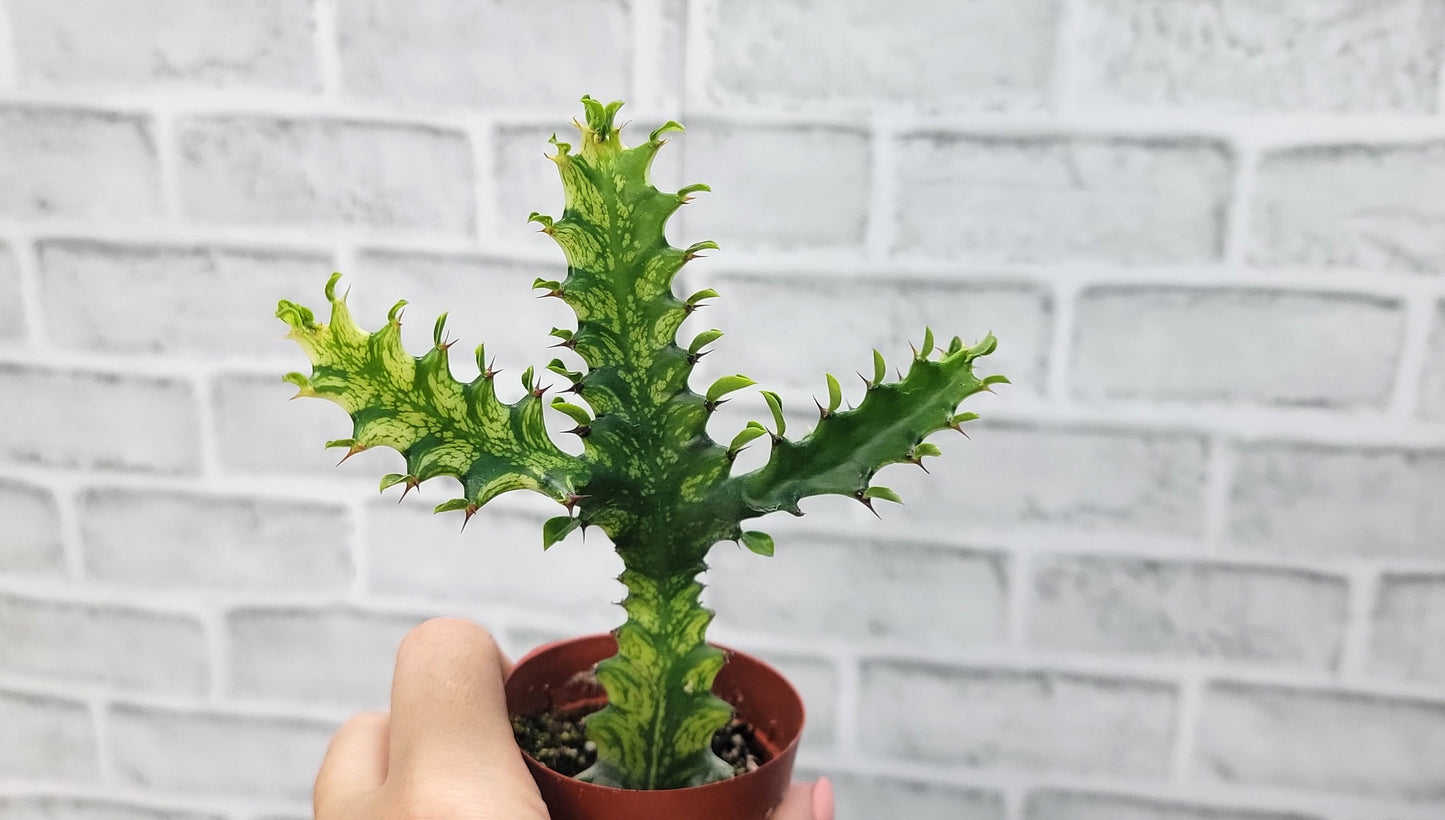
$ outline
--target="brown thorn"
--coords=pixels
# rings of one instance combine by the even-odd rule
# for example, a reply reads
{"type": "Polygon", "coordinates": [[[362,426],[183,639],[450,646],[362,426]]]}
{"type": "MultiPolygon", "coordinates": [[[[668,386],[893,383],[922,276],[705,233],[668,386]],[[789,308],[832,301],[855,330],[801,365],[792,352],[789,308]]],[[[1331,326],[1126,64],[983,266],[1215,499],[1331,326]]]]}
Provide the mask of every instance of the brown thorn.
{"type": "Polygon", "coordinates": [[[872,503],[872,499],[864,497],[861,490],[857,493],[855,493],[854,498],[864,505],[871,512],[879,519],[881,520],[881,516],[874,507],[872,503]]]}
{"type": "Polygon", "coordinates": [[[579,501],[588,497],[587,495],[574,493],[569,493],[564,499],[562,503],[569,513],[572,513],[575,506],[579,501]]]}
{"type": "Polygon", "coordinates": [[[337,464],[336,466],[339,466],[353,456],[367,449],[367,447],[359,444],[353,444],[337,464]]]}
{"type": "Polygon", "coordinates": [[[467,524],[475,513],[479,510],[479,506],[475,504],[472,504],[465,508],[465,517],[462,526],[461,531],[464,531],[467,524]]]}
{"type": "Polygon", "coordinates": [[[531,391],[532,397],[540,399],[547,390],[551,388],[551,384],[539,387],[531,391]]]}
{"type": "Polygon", "coordinates": [[[404,490],[402,495],[397,502],[399,503],[404,499],[411,490],[419,488],[420,481],[414,476],[409,476],[406,480],[404,490]]]}
{"type": "Polygon", "coordinates": [[[921,457],[913,456],[908,459],[909,462],[919,467],[926,473],[930,473],[930,472],[924,463],[921,457]]]}

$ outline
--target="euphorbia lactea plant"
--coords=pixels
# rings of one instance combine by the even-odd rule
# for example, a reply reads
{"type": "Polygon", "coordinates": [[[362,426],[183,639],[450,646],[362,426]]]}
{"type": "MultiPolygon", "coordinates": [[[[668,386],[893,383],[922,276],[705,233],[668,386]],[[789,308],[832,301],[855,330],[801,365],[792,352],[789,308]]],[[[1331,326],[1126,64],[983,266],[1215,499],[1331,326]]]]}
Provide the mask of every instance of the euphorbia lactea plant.
{"type": "Polygon", "coordinates": [[[568,267],[565,280],[534,282],[534,287],[565,302],[576,315],[576,328],[551,332],[586,363],[586,372],[573,372],[559,359],[548,365],[576,399],[552,398],[549,406],[574,420],[584,451],[574,456],[558,448],[544,427],[545,392],[530,368],[520,378],[527,393],[512,405],[499,401],[482,346],[475,351],[480,376],[464,384],[450,374],[444,315],[435,322],[434,346],[419,358],[407,354],[400,341],[400,302],[383,327],[370,335],[355,324],[333,276],[326,289],[331,321],[320,324],[308,308],[283,300],[276,311],[314,364],[312,375],[288,374],[303,396],[323,397],[344,407],[355,423],[351,438],[327,443],[353,453],[376,446],[392,447],[405,457],[405,472],[383,477],[381,489],[448,476],[460,481],[461,495],[437,505],[436,512],[463,511],[468,518],[499,494],[524,488],[550,496],[567,509],[542,527],[543,549],[589,525],[607,533],[624,565],[626,622],[617,628],[618,653],[595,669],[609,705],[586,720],[587,735],[597,745],[597,763],[579,777],[593,782],[635,789],[676,788],[726,779],[732,772],[709,748],[714,733],[729,721],[733,709],[710,692],[725,656],[705,640],[713,614],[699,602],[706,555],[720,541],[740,541],[756,553],[772,555],[774,540],[742,523],[778,510],[800,515],[799,500],[824,493],[850,496],[871,507],[875,500],[900,501],[894,492],[869,483],[881,466],[939,455],[926,436],[977,417],[955,411],[960,401],[1006,379],[975,377],[971,365],[997,345],[991,334],[971,347],[957,338],[937,351],[930,331],[897,381],[887,382],[883,357],[876,352],[865,396],[855,409],[840,409],[843,391],[830,374],[816,427],[800,440],[786,438],[781,400],[763,391],[774,427],[751,421],[726,446],[714,441],[704,428],[725,396],[755,383],[744,375],[723,376],[699,395],[687,383],[697,361],[722,334],[710,329],[681,346],[675,336],[686,317],[716,293],[709,288],[680,300],[671,289],[674,276],[712,242],[675,249],[664,236],[665,222],[705,184],[662,193],[648,181],[648,167],[676,124],[668,121],[639,146],[623,147],[615,120],[621,102],[605,105],[584,96],[579,150],[552,138],[566,200],[561,218],[530,216],[564,251],[568,267]],[[763,438],[772,449],[765,467],[735,475],[732,466],[741,448],[763,438]]]}

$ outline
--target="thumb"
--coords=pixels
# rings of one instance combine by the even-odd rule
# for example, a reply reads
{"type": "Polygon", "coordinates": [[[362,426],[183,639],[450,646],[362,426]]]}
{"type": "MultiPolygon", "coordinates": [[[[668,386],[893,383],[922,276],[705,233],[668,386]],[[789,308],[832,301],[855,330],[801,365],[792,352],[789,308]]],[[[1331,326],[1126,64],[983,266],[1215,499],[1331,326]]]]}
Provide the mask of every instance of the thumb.
{"type": "Polygon", "coordinates": [[[772,820],[834,820],[834,796],[832,784],[826,777],[822,777],[815,783],[796,783],[792,784],[784,800],[772,820]]]}

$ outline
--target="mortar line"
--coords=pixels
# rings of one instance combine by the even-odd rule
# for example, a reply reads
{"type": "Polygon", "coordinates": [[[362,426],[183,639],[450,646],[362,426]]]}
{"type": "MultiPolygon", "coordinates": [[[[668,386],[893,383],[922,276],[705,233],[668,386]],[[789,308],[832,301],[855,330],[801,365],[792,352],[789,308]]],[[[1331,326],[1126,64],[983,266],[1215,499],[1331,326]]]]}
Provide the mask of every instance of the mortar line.
{"type": "Polygon", "coordinates": [[[708,25],[715,20],[719,0],[685,0],[684,24],[682,108],[686,116],[690,118],[696,113],[700,118],[707,118],[706,112],[695,112],[694,107],[701,104],[705,110],[708,98],[707,85],[707,74],[714,57],[711,39],[708,35],[708,25]]]}
{"type": "Polygon", "coordinates": [[[1248,265],[1250,208],[1254,195],[1260,152],[1254,147],[1235,140],[1232,145],[1235,161],[1232,185],[1222,226],[1222,259],[1227,265],[1244,267],[1248,265]]]}
{"type": "Polygon", "coordinates": [[[103,695],[95,695],[86,699],[92,720],[92,727],[95,737],[97,757],[97,765],[101,784],[114,785],[117,779],[112,755],[111,726],[109,709],[110,705],[109,699],[103,695]]]}
{"type": "Polygon", "coordinates": [[[1206,467],[1202,542],[1205,552],[1212,553],[1219,552],[1226,537],[1230,512],[1232,486],[1236,462],[1233,442],[1225,434],[1215,433],[1209,437],[1206,467]]]}
{"type": "Polygon", "coordinates": [[[86,579],[86,566],[78,497],[80,490],[73,483],[68,481],[57,484],[52,483],[50,487],[56,508],[59,522],[59,534],[67,575],[72,581],[81,582],[86,579]]]}
{"type": "Polygon", "coordinates": [[[204,699],[206,706],[219,707],[225,703],[232,673],[230,659],[231,648],[227,626],[228,607],[212,605],[204,608],[199,617],[203,627],[208,658],[207,668],[208,680],[207,690],[204,699]]]}
{"type": "Polygon", "coordinates": [[[838,681],[837,698],[835,708],[836,734],[833,745],[839,755],[851,757],[857,754],[860,746],[859,731],[859,721],[861,706],[861,658],[853,651],[842,651],[833,656],[838,681]]]}
{"type": "Polygon", "coordinates": [[[1080,29],[1081,5],[1077,0],[1061,0],[1058,25],[1054,45],[1054,59],[1045,100],[1046,107],[1062,117],[1077,111],[1077,99],[1076,67],[1082,42],[1080,29]]]}
{"type": "Polygon", "coordinates": [[[1006,587],[1008,596],[1006,629],[1009,644],[1021,652],[1027,654],[1029,646],[1029,614],[1033,601],[1033,565],[1032,556],[1028,551],[1015,551],[1009,553],[1010,559],[1007,565],[1010,569],[1006,587]]]}
{"type": "Polygon", "coordinates": [[[47,350],[48,324],[44,315],[41,278],[39,271],[39,254],[36,241],[32,236],[11,234],[9,238],[10,249],[15,260],[19,282],[20,298],[25,324],[25,344],[34,355],[44,356],[47,350]]]}
{"type": "Polygon", "coordinates": [[[314,8],[314,49],[321,86],[321,96],[332,101],[341,97],[341,83],[342,75],[338,26],[338,8],[339,0],[316,0],[314,8]]]}
{"type": "Polygon", "coordinates": [[[347,600],[354,605],[364,605],[370,591],[369,575],[370,571],[370,556],[367,547],[367,537],[369,525],[366,502],[358,496],[347,505],[348,513],[351,518],[351,532],[347,542],[349,555],[352,565],[353,576],[348,589],[347,600]]]}
{"type": "Polygon", "coordinates": [[[1388,416],[1398,419],[1410,419],[1415,417],[1420,408],[1422,382],[1427,362],[1433,326],[1440,302],[1417,296],[1406,303],[1405,325],[1393,388],[1387,407],[1388,416]]]}
{"type": "Polygon", "coordinates": [[[200,480],[207,483],[221,475],[221,460],[217,416],[215,404],[215,385],[212,371],[202,370],[189,379],[195,392],[194,401],[197,414],[199,445],[201,460],[200,480]]]}
{"type": "Polygon", "coordinates": [[[1002,797],[1004,805],[1004,815],[1007,820],[1025,820],[1028,786],[1020,784],[1010,784],[998,790],[1002,797]]]}
{"type": "Polygon", "coordinates": [[[1363,564],[1350,573],[1347,604],[1347,617],[1341,640],[1337,671],[1340,680],[1347,683],[1363,682],[1368,664],[1370,642],[1373,629],[1373,614],[1382,574],[1378,568],[1363,564]]]}
{"type": "Polygon", "coordinates": [[[1069,374],[1076,321],[1077,303],[1084,290],[1079,283],[1065,280],[1054,284],[1050,292],[1052,303],[1052,321],[1045,372],[1046,385],[1044,397],[1049,402],[1066,407],[1074,404],[1071,396],[1069,374]]]}
{"type": "Polygon", "coordinates": [[[498,124],[486,117],[478,116],[470,119],[467,132],[472,151],[473,173],[472,195],[474,200],[474,217],[473,234],[479,244],[486,245],[497,238],[500,216],[497,212],[496,194],[498,190],[497,155],[499,143],[497,136],[498,124]]]}
{"type": "Polygon", "coordinates": [[[897,204],[897,195],[895,175],[896,161],[896,144],[895,135],[885,116],[876,114],[870,117],[869,195],[863,246],[865,257],[872,262],[881,262],[887,259],[893,240],[893,226],[897,204]]]}
{"type": "Polygon", "coordinates": [[[12,17],[9,12],[7,0],[0,0],[0,89],[11,89],[19,86],[19,59],[12,17]]]}
{"type": "Polygon", "coordinates": [[[156,152],[162,212],[166,224],[170,226],[178,225],[182,218],[181,199],[179,181],[179,159],[176,144],[176,119],[174,114],[167,106],[161,105],[152,108],[147,111],[151,121],[151,135],[156,152]]]}
{"type": "Polygon", "coordinates": [[[1179,698],[1176,719],[1174,744],[1171,751],[1170,768],[1170,781],[1176,783],[1189,782],[1191,757],[1197,743],[1197,731],[1202,709],[1202,704],[1204,684],[1197,673],[1187,673],[1178,688],[1179,698]]]}

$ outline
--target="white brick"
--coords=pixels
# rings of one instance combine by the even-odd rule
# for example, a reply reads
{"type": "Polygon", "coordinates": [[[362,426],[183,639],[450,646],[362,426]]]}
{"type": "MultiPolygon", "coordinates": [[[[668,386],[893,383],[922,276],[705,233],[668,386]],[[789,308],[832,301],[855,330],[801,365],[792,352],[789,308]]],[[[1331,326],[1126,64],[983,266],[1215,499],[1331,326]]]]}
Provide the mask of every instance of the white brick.
{"type": "Polygon", "coordinates": [[[1405,316],[1399,300],[1363,296],[1242,289],[1101,287],[1085,290],[1078,305],[1071,379],[1074,394],[1085,400],[1136,399],[1201,403],[1214,402],[1340,408],[1383,408],[1389,399],[1402,344],[1405,316]]]}
{"type": "Polygon", "coordinates": [[[1436,110],[1445,6],[1436,0],[1392,0],[1360,6],[1349,2],[1259,3],[1238,2],[1196,3],[1183,0],[1089,0],[1078,7],[1076,82],[1080,104],[1171,106],[1232,111],[1290,111],[1294,110],[1431,112],[1436,110]]]}
{"type": "Polygon", "coordinates": [[[775,557],[765,559],[730,544],[721,544],[710,554],[707,600],[718,612],[719,624],[765,634],[781,632],[793,636],[827,640],[888,641],[892,644],[954,649],[1000,641],[1005,630],[1007,583],[1002,556],[947,548],[879,541],[869,543],[814,537],[779,537],[775,557]]]}
{"type": "Polygon", "coordinates": [[[993,0],[969,3],[910,0],[886,4],[857,0],[821,2],[758,0],[731,0],[717,4],[718,14],[708,27],[713,63],[706,78],[710,95],[718,100],[783,108],[832,104],[918,107],[924,109],[1039,108],[1049,93],[1059,11],[1057,0],[993,0]]]}
{"type": "Polygon", "coordinates": [[[22,301],[20,277],[13,251],[8,245],[0,243],[0,344],[22,341],[26,335],[26,323],[22,301]]]}
{"type": "Polygon", "coordinates": [[[160,213],[159,173],[150,123],[144,116],[59,108],[0,106],[0,153],[7,161],[0,165],[0,217],[35,218],[60,217],[100,223],[129,223],[153,221],[160,213]]]}
{"type": "Polygon", "coordinates": [[[0,820],[224,820],[220,815],[204,814],[148,807],[100,799],[51,796],[16,796],[12,797],[0,797],[0,820]]]}
{"type": "MultiPolygon", "coordinates": [[[[448,313],[447,331],[458,344],[451,350],[453,369],[460,379],[476,376],[474,349],[484,343],[489,357],[497,356],[497,367],[506,371],[500,391],[504,396],[528,364],[541,367],[564,350],[550,348],[558,342],[547,333],[552,326],[575,327],[575,314],[558,299],[540,299],[530,285],[537,278],[562,279],[567,273],[559,251],[556,266],[471,256],[453,256],[375,251],[359,255],[356,276],[342,281],[352,287],[350,303],[359,323],[370,330],[383,326],[389,308],[401,298],[409,302],[402,318],[404,344],[417,356],[432,348],[434,319],[444,312],[448,313]]],[[[540,235],[537,239],[544,247],[553,243],[540,235]]]]}
{"type": "Polygon", "coordinates": [[[351,95],[382,98],[398,104],[485,108],[503,106],[573,112],[583,91],[601,100],[631,99],[632,26],[627,6],[622,0],[562,0],[541,4],[525,0],[421,0],[401,6],[386,0],[357,0],[339,5],[338,24],[344,86],[351,95]]]}
{"type": "MultiPolygon", "coordinates": [[[[827,751],[835,742],[837,734],[836,720],[838,692],[838,673],[831,662],[799,655],[774,652],[756,652],[759,657],[777,669],[800,694],[805,704],[805,726],[800,748],[827,751]]],[[[751,651],[750,647],[738,646],[742,650],[751,651]]]]}
{"type": "Polygon", "coordinates": [[[1437,421],[1445,421],[1445,301],[1437,306],[1433,331],[1428,342],[1427,359],[1422,376],[1421,393],[1421,413],[1425,418],[1437,421]]]}
{"type": "Polygon", "coordinates": [[[198,425],[193,394],[188,384],[173,379],[50,370],[17,365],[0,365],[0,417],[7,421],[0,429],[0,459],[56,466],[175,473],[195,472],[199,460],[198,425]]]}
{"type": "MultiPolygon", "coordinates": [[[[878,479],[902,495],[908,507],[889,519],[955,539],[969,531],[1040,530],[1067,532],[1110,532],[1122,534],[1196,536],[1201,532],[1206,447],[1198,436],[1165,432],[1137,433],[1106,429],[1056,428],[992,424],[970,429],[971,440],[952,435],[936,437],[945,454],[929,462],[930,475],[906,464],[888,468],[878,479]]],[[[861,523],[872,519],[861,506],[847,500],[846,507],[861,523]]]]}
{"type": "Polygon", "coordinates": [[[0,596],[0,669],[11,672],[101,683],[125,689],[204,695],[208,679],[205,635],[199,622],[192,618],[120,607],[54,602],[16,596],[0,596]]]}
{"type": "Polygon", "coordinates": [[[709,184],[713,191],[689,205],[682,212],[689,240],[713,239],[725,248],[790,247],[861,247],[865,227],[869,193],[869,138],[865,131],[832,127],[734,126],[719,122],[691,121],[684,150],[684,179],[709,184]]]}
{"type": "Polygon", "coordinates": [[[87,490],[79,499],[87,574],[97,579],[156,587],[200,587],[226,589],[319,590],[344,588],[353,572],[347,547],[351,526],[344,508],[320,504],[118,489],[87,490]]]}
{"type": "Polygon", "coordinates": [[[173,792],[238,795],[248,798],[308,799],[313,780],[334,727],[329,724],[300,719],[268,718],[169,710],[117,704],[110,712],[110,751],[117,779],[127,786],[173,792]]]}
{"type": "Polygon", "coordinates": [[[1437,273],[1445,268],[1445,248],[1435,227],[1445,215],[1445,141],[1385,146],[1353,145],[1314,146],[1278,152],[1264,157],[1260,163],[1249,213],[1249,257],[1254,264],[1349,267],[1437,273]]]}
{"type": "Polygon", "coordinates": [[[922,664],[874,662],[865,665],[859,718],[862,744],[873,753],[940,764],[1041,773],[1109,774],[1156,778],[1167,774],[1176,699],[1172,686],[1124,680],[1087,678],[1041,672],[955,668],[922,664]]]}
{"type": "Polygon", "coordinates": [[[1439,488],[1445,485],[1445,452],[1383,449],[1348,449],[1306,444],[1250,443],[1241,446],[1232,493],[1230,535],[1240,544],[1308,556],[1394,556],[1438,558],[1445,554],[1445,508],[1439,504],[1439,488]]]}
{"type": "Polygon", "coordinates": [[[1159,801],[1127,796],[1046,790],[1030,794],[1026,801],[1025,820],[1321,820],[1313,815],[1218,808],[1159,801]]]}
{"type": "Polygon", "coordinates": [[[247,609],[230,612],[228,623],[232,652],[230,692],[237,697],[271,700],[319,702],[361,709],[386,709],[396,650],[402,638],[426,617],[377,614],[345,609],[247,609]]]}
{"type": "Polygon", "coordinates": [[[541,518],[507,509],[496,502],[480,511],[461,532],[461,513],[436,515],[431,508],[456,492],[439,481],[420,487],[421,499],[413,492],[402,504],[384,500],[368,507],[367,545],[370,587],[375,593],[421,596],[430,600],[516,607],[572,622],[574,635],[606,630],[619,624],[626,616],[616,604],[626,593],[616,579],[623,568],[610,542],[597,531],[589,532],[585,540],[576,535],[544,552],[541,545],[541,518]]]}
{"type": "Polygon", "coordinates": [[[879,820],[884,817],[912,820],[1004,820],[1008,817],[1002,796],[998,793],[888,778],[840,774],[830,774],[829,779],[834,783],[837,820],[879,820]]]}
{"type": "Polygon", "coordinates": [[[286,328],[274,315],[277,299],[299,300],[320,292],[332,266],[327,255],[208,247],[156,246],[61,240],[39,244],[42,301],[50,337],[65,347],[123,353],[143,352],[272,358],[291,353],[293,343],[280,339],[286,328]]]}
{"type": "Polygon", "coordinates": [[[6,534],[4,548],[0,550],[0,571],[37,572],[57,572],[62,568],[64,560],[61,543],[59,513],[51,493],[41,488],[13,481],[0,481],[0,521],[4,521],[6,534]]]}
{"type": "Polygon", "coordinates": [[[1122,655],[1219,658],[1232,661],[1329,669],[1336,663],[1347,613],[1348,589],[1344,579],[1317,574],[1212,564],[1193,564],[1094,556],[1047,556],[1035,561],[1034,596],[1029,615],[1031,643],[1043,648],[1122,655]]]}
{"type": "MultiPolygon", "coordinates": [[[[540,125],[511,125],[498,127],[494,132],[492,212],[495,222],[491,227],[498,235],[543,246],[552,244],[550,239],[538,235],[537,226],[526,221],[528,215],[533,211],[561,218],[564,196],[557,165],[545,158],[556,152],[547,139],[555,134],[559,140],[576,146],[578,142],[576,129],[560,125],[573,115],[569,110],[565,115],[540,125]]],[[[674,191],[691,180],[682,180],[682,160],[690,138],[669,134],[669,144],[658,152],[649,171],[649,180],[661,191],[674,191]]],[[[621,133],[623,142],[630,145],[641,143],[662,122],[646,120],[624,122],[621,133]]],[[[680,217],[675,216],[668,227],[674,244],[681,247],[690,244],[677,238],[680,217]]],[[[703,207],[704,198],[698,198],[698,207],[703,207]]]]}
{"type": "Polygon", "coordinates": [[[1203,778],[1237,784],[1262,784],[1326,791],[1348,792],[1414,800],[1440,800],[1445,797],[1445,773],[1439,762],[1445,759],[1445,706],[1435,703],[1225,683],[1210,687],[1205,696],[1199,723],[1194,769],[1203,778]]]}
{"type": "MultiPolygon", "coordinates": [[[[325,449],[325,441],[351,437],[353,425],[345,410],[331,402],[317,399],[289,401],[297,394],[296,386],[282,381],[279,372],[271,375],[227,375],[217,378],[214,389],[215,417],[220,462],[226,471],[248,473],[294,473],[338,478],[369,479],[379,472],[390,472],[401,460],[395,452],[381,448],[360,453],[338,467],[344,451],[325,449]]],[[[310,371],[303,360],[296,365],[304,372],[310,371]]]]}
{"type": "Polygon", "coordinates": [[[1445,576],[1437,575],[1414,576],[1402,575],[1387,575],[1381,581],[1373,613],[1370,672],[1383,676],[1445,684],[1445,576]]]}
{"type": "Polygon", "coordinates": [[[1208,263],[1220,258],[1233,161],[1225,146],[1212,142],[1053,137],[1021,138],[919,133],[898,142],[895,250],[901,254],[967,258],[993,262],[1164,264],[1208,263]]]}
{"type": "Polygon", "coordinates": [[[235,4],[218,0],[85,0],[62,5],[40,0],[17,0],[11,3],[10,15],[21,80],[29,85],[161,86],[180,83],[310,91],[318,87],[310,0],[268,0],[235,4]]]}
{"type": "Polygon", "coordinates": [[[0,690],[0,724],[6,728],[0,735],[0,781],[11,779],[57,780],[93,782],[99,779],[98,760],[92,717],[84,703],[0,690]]]}
{"type": "MultiPolygon", "coordinates": [[[[992,330],[999,339],[999,349],[976,365],[980,373],[1006,373],[1015,385],[1003,391],[1004,400],[1016,391],[1036,395],[1042,391],[1052,318],[1052,303],[1048,292],[1024,284],[862,280],[840,283],[836,278],[724,275],[705,279],[722,294],[679,335],[686,345],[690,333],[714,326],[728,333],[702,362],[710,374],[743,372],[774,389],[785,387],[811,388],[813,395],[826,397],[824,372],[833,372],[845,385],[845,393],[855,401],[862,397],[862,385],[853,375],[857,370],[872,375],[871,349],[877,349],[896,366],[907,365],[910,344],[921,345],[926,326],[932,328],[944,347],[954,334],[974,343],[992,330]]],[[[805,396],[780,390],[786,402],[810,405],[805,396]]]]}
{"type": "Polygon", "coordinates": [[[473,169],[470,144],[463,134],[428,127],[338,120],[299,120],[235,117],[182,119],[178,124],[178,185],[184,213],[199,222],[294,227],[380,228],[431,234],[469,235],[474,222],[473,169]]]}

